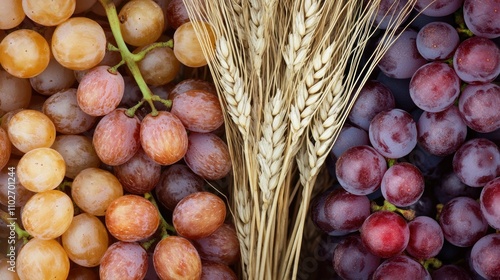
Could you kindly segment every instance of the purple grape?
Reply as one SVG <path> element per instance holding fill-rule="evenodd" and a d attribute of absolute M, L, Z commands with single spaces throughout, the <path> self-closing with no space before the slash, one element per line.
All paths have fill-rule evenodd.
<path fill-rule="evenodd" d="M 460 39 L 457 31 L 453 26 L 445 22 L 435 21 L 427 24 L 421 28 L 418 32 L 416 40 L 416 46 L 419 52 L 425 59 L 433 61 L 434 60 L 444 60 L 452 57 L 453 53 L 460 42 Z"/>
<path fill-rule="evenodd" d="M 472 248 L 470 257 L 472 263 L 472 267 L 478 274 L 486 279 L 500 279 L 500 233 L 493 233 L 483 237 L 476 242 Z"/>
<path fill-rule="evenodd" d="M 394 27 L 395 22 L 395 18 L 401 13 L 404 7 L 408 1 L 406 0 L 381 0 L 378 4 L 378 8 L 374 18 L 373 19 L 373 25 L 380 29 L 386 29 L 390 26 Z"/>
<path fill-rule="evenodd" d="M 369 140 L 367 131 L 357 127 L 345 124 L 341 130 L 330 152 L 332 157 L 336 159 L 344 152 L 349 148 L 356 146 L 365 145 L 369 145 Z"/>
<path fill-rule="evenodd" d="M 345 232 L 352 232 L 357 231 L 365 220 L 370 214 L 370 200 L 364 195 L 355 195 L 348 192 L 342 188 L 338 188 L 329 193 L 324 202 L 324 207 L 325 217 L 329 227 L 331 227 L 334 231 Z"/>
<path fill-rule="evenodd" d="M 325 207 L 325 203 L 326 199 L 331 191 L 332 190 L 328 191 L 322 192 L 315 196 L 311 201 L 310 211 L 311 219 L 314 225 L 319 229 L 326 233 L 334 231 L 334 228 L 329 224 L 324 211 Z M 349 232 L 345 232 L 346 235 Z M 345 234 L 340 234 L 343 235 Z"/>
<path fill-rule="evenodd" d="M 348 148 L 339 158 L 336 163 L 336 173 L 339 184 L 347 191 L 353 194 L 360 195 L 364 195 L 372 193 L 378 189 L 383 176 L 387 169 L 385 158 L 372 147 L 365 145 Z"/>
<path fill-rule="evenodd" d="M 381 82 L 390 89 L 393 94 L 395 101 L 396 107 L 409 112 L 415 109 L 416 106 L 411 98 L 409 94 L 409 86 L 410 78 L 404 79 L 398 79 L 389 77 L 380 71 L 377 77 L 377 81 Z"/>
<path fill-rule="evenodd" d="M 462 267 L 452 264 L 446 264 L 433 271 L 431 274 L 433 280 L 472 280 L 472 279 L 469 272 Z"/>
<path fill-rule="evenodd" d="M 345 280 L 369 279 L 381 262 L 380 257 L 371 254 L 363 244 L 360 236 L 357 234 L 346 237 L 338 244 L 334 250 L 333 265 L 335 272 Z"/>
<path fill-rule="evenodd" d="M 452 244 L 459 247 L 468 247 L 473 245 L 478 240 L 485 235 L 488 229 L 488 224 L 483 216 L 478 202 L 471 198 L 467 197 L 458 197 L 451 200 L 443 206 L 439 219 L 439 223 L 443 231 L 445 239 Z"/>
<path fill-rule="evenodd" d="M 459 78 L 466 83 L 485 83 L 492 82 L 500 73 L 500 49 L 491 39 L 475 36 L 461 42 L 454 53 L 453 60 L 453 66 Z"/>
<path fill-rule="evenodd" d="M 381 186 L 382 195 L 387 201 L 399 207 L 404 207 L 409 206 L 417 202 L 423 194 L 425 186 L 423 176 L 419 169 L 410 163 L 403 162 L 391 166 L 385 173 L 382 179 Z"/>
<path fill-rule="evenodd" d="M 480 195 L 480 205 L 482 213 L 489 225 L 495 229 L 500 230 L 500 177 L 497 177 L 486 184 L 483 188 Z"/>
<path fill-rule="evenodd" d="M 368 250 L 373 254 L 382 258 L 389 258 L 401 254 L 406 248 L 410 237 L 410 233 L 408 225 L 405 219 L 398 214 L 388 211 L 379 211 L 373 213 L 365 220 L 360 229 L 361 239 Z"/>
<path fill-rule="evenodd" d="M 379 81 L 372 80 L 365 83 L 360 92 L 348 116 L 349 121 L 365 130 L 368 130 L 370 122 L 377 113 L 395 108 L 395 99 L 390 89 Z"/>
<path fill-rule="evenodd" d="M 453 153 L 463 144 L 466 139 L 467 133 L 467 126 L 463 120 L 457 107 L 452 106 L 443 111 L 434 113 L 428 112 L 424 112 L 417 121 L 418 144 L 431 154 L 439 156 L 446 156 Z"/>
<path fill-rule="evenodd" d="M 460 94 L 460 80 L 452 67 L 445 63 L 441 62 L 430 62 L 419 68 L 414 74 L 411 79 L 409 89 L 410 95 L 415 104 L 424 111 L 433 112 L 439 112 L 449 108 Z"/>
<path fill-rule="evenodd" d="M 480 1 L 474 0 L 465 0 L 463 7 L 463 12 L 464 20 L 466 24 L 470 31 L 476 35 L 481 36 L 487 38 L 496 38 L 500 36 L 500 22 L 498 19 L 499 16 L 498 13 L 500 9 L 500 1 L 496 0 L 484 0 Z"/>
<path fill-rule="evenodd" d="M 417 0 L 415 6 L 415 10 L 420 11 L 424 14 L 429 16 L 438 17 L 449 15 L 453 13 L 461 7 L 464 0 Z"/>
<path fill-rule="evenodd" d="M 383 56 L 378 65 L 382 72 L 389 77 L 401 79 L 411 78 L 417 69 L 428 62 L 419 53 L 416 46 L 416 42 L 417 32 L 414 30 L 406 29 L 395 40 Z M 394 40 L 393 38 L 388 40 Z"/>
<path fill-rule="evenodd" d="M 388 111 L 383 111 L 379 113 L 373 118 L 369 128 L 369 136 L 371 145 L 382 155 L 387 158 L 392 158 L 394 159 L 403 157 L 409 154 L 417 144 L 417 131 L 416 124 L 411 115 L 406 111 L 399 109 L 393 109 Z"/>
<path fill-rule="evenodd" d="M 466 142 L 458 149 L 453 157 L 453 170 L 462 182 L 471 187 L 482 187 L 491 180 L 500 175 L 500 151 L 496 144 L 489 140 L 482 138 L 474 138 Z"/>
<path fill-rule="evenodd" d="M 487 83 L 485 84 L 472 84 L 468 85 L 463 89 L 459 99 L 458 108 L 466 124 L 472 129 L 478 132 L 485 133 L 492 132 L 500 128 L 500 115 L 499 111 L 500 105 L 500 86 L 492 83 Z"/>
<path fill-rule="evenodd" d="M 420 260 L 422 260 L 434 257 L 439 253 L 443 246 L 444 242 L 444 238 L 442 230 L 438 222 L 430 217 L 424 216 L 419 216 L 408 223 L 410 231 L 410 239 L 406 251 L 412 256 Z"/>
<path fill-rule="evenodd" d="M 419 263 L 413 259 L 405 255 L 398 255 L 400 256 L 395 256 L 384 261 L 377 269 L 374 273 L 372 280 L 393 280 L 410 279 L 427 280 L 431 280 L 431 277 L 428 271 Z"/>
<path fill-rule="evenodd" d="M 441 176 L 440 182 L 433 186 L 433 190 L 436 197 L 440 203 L 444 204 L 454 198 L 463 196 L 464 197 L 469 197 L 474 199 L 478 199 L 481 192 L 481 188 L 473 188 L 463 183 L 454 172 L 449 172 Z"/>

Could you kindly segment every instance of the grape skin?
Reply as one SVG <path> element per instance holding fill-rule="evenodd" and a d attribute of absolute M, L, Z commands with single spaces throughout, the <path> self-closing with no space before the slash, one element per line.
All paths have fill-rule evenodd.
<path fill-rule="evenodd" d="M 147 272 L 148 266 L 148 256 L 144 248 L 137 243 L 133 242 L 125 242 L 119 241 L 110 245 L 103 256 L 99 268 L 99 278 L 102 280 L 131 279 L 143 279 Z"/>
<path fill-rule="evenodd" d="M 459 78 L 466 83 L 485 83 L 492 82 L 500 73 L 500 49 L 491 39 L 475 36 L 461 42 L 454 53 L 453 60 L 453 66 Z"/>
<path fill-rule="evenodd" d="M 381 183 L 381 189 L 383 197 L 388 201 L 399 207 L 404 207 L 409 206 L 417 202 L 423 194 L 425 186 L 424 181 L 424 177 L 418 168 L 412 164 L 403 162 L 391 166 L 384 174 Z"/>
<path fill-rule="evenodd" d="M 353 236 L 348 236 L 339 243 L 335 248 L 333 254 L 333 266 L 336 273 L 344 279 L 348 280 L 363 279 L 368 279 L 370 277 L 380 264 L 381 258 L 370 253 L 363 244 L 360 235 L 351 235 Z"/>
<path fill-rule="evenodd" d="M 370 201 L 365 195 L 355 195 L 348 192 L 342 188 L 337 188 L 328 194 L 325 201 L 324 209 L 323 209 L 325 217 L 329 227 L 330 227 L 336 231 L 345 232 L 353 232 L 359 229 L 364 221 L 370 214 Z"/>
<path fill-rule="evenodd" d="M 498 112 L 498 108 L 500 108 L 500 86 L 492 83 L 485 83 L 475 85 L 471 84 L 467 85 L 462 91 L 462 93 L 459 98 L 458 107 L 461 114 L 467 126 L 476 131 L 483 133 L 492 132 L 500 128 L 500 115 Z"/>
<path fill-rule="evenodd" d="M 174 53 L 177 58 L 180 62 L 186 66 L 195 68 L 207 65 L 208 63 L 207 59 L 206 59 L 195 31 L 193 23 L 190 21 L 183 24 L 176 29 L 173 37 L 174 43 Z M 200 35 L 206 37 L 203 39 L 212 43 L 214 50 L 215 48 L 215 36 L 211 26 L 207 23 L 200 23 L 205 26 L 202 32 L 206 32 L 207 33 Z"/>
<path fill-rule="evenodd" d="M 422 260 L 437 256 L 444 244 L 444 236 L 441 228 L 438 222 L 432 218 L 425 216 L 419 216 L 408 223 L 410 231 L 410 239 L 406 251 L 412 256 L 418 259 Z"/>
<path fill-rule="evenodd" d="M 425 59 L 433 61 L 434 60 L 444 60 L 452 57 L 453 53 L 460 42 L 460 39 L 458 33 L 455 28 L 446 22 L 434 21 L 422 27 L 418 32 L 416 40 L 416 45 L 419 52 Z"/>
<path fill-rule="evenodd" d="M 201 260 L 215 262 L 227 265 L 232 265 L 236 263 L 240 260 L 240 245 L 234 224 L 223 223 L 214 233 L 206 237 L 194 240 L 191 241 L 199 253 Z"/>
<path fill-rule="evenodd" d="M 372 277 L 373 280 L 387 280 L 412 279 L 427 280 L 431 280 L 431 277 L 428 271 L 419 263 L 413 259 L 405 255 L 398 255 L 400 256 L 395 256 L 384 261 L 377 269 L 374 273 Z"/>
<path fill-rule="evenodd" d="M 161 7 L 156 2 L 149 0 L 131 0 L 122 7 L 118 15 L 120 22 L 120 28 L 124 41 L 128 44 L 135 46 L 144 46 L 155 42 L 161 35 L 164 29 L 165 21 Z"/>
<path fill-rule="evenodd" d="M 487 38 L 496 38 L 500 36 L 500 24 L 498 20 L 498 11 L 500 8 L 499 2 L 495 0 L 484 0 L 480 1 L 470 0 L 465 0 L 463 6 L 463 15 L 466 26 L 472 31 L 475 35 L 480 36 Z"/>
<path fill-rule="evenodd" d="M 421 12 L 425 15 L 436 17 L 440 17 L 449 15 L 453 13 L 462 6 L 463 0 L 439 0 L 435 1 L 429 0 L 417 0 L 415 5 L 415 9 Z"/>
<path fill-rule="evenodd" d="M 485 236 L 476 242 L 472 248 L 470 257 L 472 263 L 472 267 L 478 274 L 487 279 L 497 279 L 500 274 L 500 262 L 498 261 L 500 258 L 500 233 L 493 233 Z"/>
<path fill-rule="evenodd" d="M 32 238 L 26 245 L 25 244 L 17 256 L 16 269 L 20 279 L 41 280 L 51 279 L 56 280 L 65 280 L 69 274 L 70 266 L 70 262 L 68 257 L 62 246 L 55 240 L 44 240 L 36 238 Z"/>
<path fill-rule="evenodd" d="M 482 213 L 485 218 L 490 226 L 496 229 L 500 229 L 500 177 L 497 177 L 489 182 L 482 188 L 479 201 Z"/>
<path fill-rule="evenodd" d="M 50 118 L 41 112 L 29 109 L 24 109 L 14 114 L 8 122 L 8 131 L 9 138 L 14 147 L 23 153 L 25 153 L 36 148 L 49 147 L 52 145 L 55 140 L 56 134 L 55 124 L 50 119 Z"/>

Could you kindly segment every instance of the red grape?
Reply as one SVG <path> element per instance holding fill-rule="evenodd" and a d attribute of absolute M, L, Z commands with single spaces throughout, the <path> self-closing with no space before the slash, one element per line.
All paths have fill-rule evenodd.
<path fill-rule="evenodd" d="M 413 259 L 405 255 L 398 255 L 400 256 L 395 256 L 384 261 L 376 270 L 373 275 L 372 280 L 391 280 L 408 279 L 431 280 L 431 277 L 428 271 L 419 263 Z"/>
<path fill-rule="evenodd" d="M 142 195 L 154 189 L 156 184 L 159 182 L 161 173 L 161 166 L 148 157 L 141 147 L 127 162 L 113 167 L 113 171 L 115 175 L 121 183 L 125 191 L 133 194 Z"/>
<path fill-rule="evenodd" d="M 382 258 L 389 258 L 401 254 L 406 248 L 408 244 L 410 236 L 409 226 L 403 217 L 393 212 L 385 211 L 379 211 L 373 213 L 365 220 L 360 229 L 361 237 L 363 243 L 371 253 Z"/>
<path fill-rule="evenodd" d="M 233 224 L 224 223 L 213 233 L 206 237 L 197 239 L 192 241 L 193 244 L 197 250 L 202 260 L 220 263 L 227 265 L 234 265 L 240 258 L 240 246 L 235 227 Z"/>
<path fill-rule="evenodd" d="M 463 4 L 463 14 L 464 20 L 468 29 L 473 33 L 478 36 L 489 38 L 496 38 L 500 36 L 500 24 L 498 20 L 498 12 L 500 8 L 500 2 L 497 0 L 484 0 L 480 1 L 470 0 L 465 0 Z"/>
<path fill-rule="evenodd" d="M 103 256 L 99 268 L 99 275 L 101 280 L 115 280 L 119 279 L 142 280 L 146 274 L 148 266 L 148 256 L 144 248 L 137 243 L 133 242 L 125 242 L 119 241 L 112 244 L 107 250 Z"/>
<path fill-rule="evenodd" d="M 461 42 L 454 53 L 453 60 L 453 66 L 457 74 L 461 80 L 467 83 L 485 83 L 493 81 L 500 73 L 500 49 L 494 42 L 487 38 L 475 36 Z"/>
<path fill-rule="evenodd" d="M 483 133 L 492 132 L 500 128 L 500 115 L 498 112 L 498 108 L 500 108 L 500 86 L 492 83 L 485 83 L 481 84 L 468 84 L 462 91 L 462 93 L 459 98 L 458 107 L 461 114 L 467 126 L 476 131 Z"/>
<path fill-rule="evenodd" d="M 433 21 L 422 27 L 418 32 L 416 40 L 416 45 L 419 52 L 426 60 L 442 60 L 450 58 L 460 42 L 460 39 L 458 33 L 454 27 L 445 22 L 437 21 Z"/>
<path fill-rule="evenodd" d="M 412 256 L 420 260 L 428 259 L 437 255 L 443 247 L 444 241 L 444 237 L 442 229 L 437 221 L 427 216 L 419 216 L 408 223 L 410 234 L 410 239 L 406 251 Z"/>
<path fill-rule="evenodd" d="M 237 280 L 238 278 L 234 271 L 228 266 L 224 264 L 215 262 L 203 261 L 202 264 L 202 271 L 200 280 Z"/>
<path fill-rule="evenodd" d="M 156 245 L 153 256 L 154 267 L 160 279 L 165 280 L 192 279 L 200 279 L 201 276 L 202 266 L 201 260 L 197 251 L 193 245 L 185 238 L 177 236 L 170 236 L 163 239 Z"/>
<path fill-rule="evenodd" d="M 336 232 L 352 232 L 356 231 L 360 228 L 364 221 L 370 214 L 370 200 L 364 195 L 359 195 L 351 194 L 342 188 L 338 188 L 329 193 L 324 203 L 324 214 L 329 227 L 330 227 Z"/>
<path fill-rule="evenodd" d="M 359 235 L 351 235 L 342 240 L 334 249 L 333 264 L 335 271 L 342 279 L 350 280 L 363 279 L 369 279 L 379 265 L 381 261 L 380 257 L 377 256 L 370 253 L 364 245 Z"/>
<path fill-rule="evenodd" d="M 425 186 L 424 177 L 418 168 L 412 164 L 403 162 L 402 163 L 398 163 L 390 167 L 385 173 L 381 182 L 381 190 L 384 198 L 391 203 L 399 207 L 404 207 L 409 206 L 417 202 L 423 194 Z"/>
<path fill-rule="evenodd" d="M 480 205 L 482 213 L 489 225 L 497 230 L 500 229 L 500 177 L 497 177 L 489 182 L 482 188 L 480 196 Z"/>
<path fill-rule="evenodd" d="M 472 263 L 472 267 L 478 274 L 486 279 L 498 279 L 500 275 L 500 233 L 494 233 L 487 235 L 477 241 L 472 248 L 470 257 Z"/>

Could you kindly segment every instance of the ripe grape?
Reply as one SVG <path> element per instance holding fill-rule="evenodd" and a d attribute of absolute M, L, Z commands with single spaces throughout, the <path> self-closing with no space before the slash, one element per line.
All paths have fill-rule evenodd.
<path fill-rule="evenodd" d="M 36 238 L 32 238 L 28 243 L 23 246 L 17 257 L 16 269 L 20 279 L 41 280 L 51 279 L 56 280 L 66 280 L 69 273 L 70 267 L 70 262 L 68 257 L 62 246 L 55 240 L 44 240 Z M 50 222 L 51 218 L 47 217 L 47 222 Z"/>
<path fill-rule="evenodd" d="M 64 134 L 78 134 L 83 133 L 93 127 L 96 122 L 97 118 L 86 113 L 78 106 L 77 97 L 77 89 L 71 88 L 66 90 L 60 91 L 47 98 L 43 103 L 42 112 L 50 118 L 54 124 L 57 132 Z"/>
<path fill-rule="evenodd" d="M 2 69 L 0 69 L 0 116 L 2 116 L 8 112 L 28 107 L 32 94 L 32 89 L 30 85 L 29 80 L 24 78 L 18 78 L 10 74 Z"/>
<path fill-rule="evenodd" d="M 90 138 L 82 135 L 58 135 L 51 148 L 59 152 L 63 158 L 66 165 L 66 171 L 65 176 L 73 180 L 79 172 L 87 168 L 94 167 L 96 168 L 100 166 L 101 162 L 95 151 Z"/>
<path fill-rule="evenodd" d="M 99 265 L 102 257 L 108 248 L 108 233 L 105 226 L 97 217 L 87 213 L 82 213 L 74 217 L 69 228 L 62 234 L 61 241 L 62 245 L 71 261 L 76 263 L 81 266 L 88 267 L 93 267 Z"/>
<path fill-rule="evenodd" d="M 463 120 L 457 107 L 455 106 L 451 106 L 443 111 L 434 113 L 424 111 L 417 121 L 418 144 L 431 154 L 439 156 L 446 156 L 453 153 L 463 144 L 466 139 L 467 133 L 467 126 Z"/>
<path fill-rule="evenodd" d="M 341 186 L 350 193 L 357 195 L 366 195 L 374 192 L 379 188 L 383 175 L 387 169 L 387 165 L 384 157 L 373 148 L 364 144 L 363 146 L 357 146 L 347 149 L 338 159 L 336 163 L 336 172 L 337 178 Z"/>
<path fill-rule="evenodd" d="M 102 258 L 99 268 L 99 275 L 101 280 L 129 279 L 137 280 L 144 279 L 147 272 L 148 264 L 148 256 L 144 248 L 137 243 L 133 242 L 126 242 L 118 241 L 109 246 Z"/>
<path fill-rule="evenodd" d="M 453 57 L 453 66 L 459 78 L 466 83 L 487 83 L 493 81 L 500 73 L 500 49 L 494 42 L 487 38 L 474 36 L 461 42 L 458 46 Z"/>
<path fill-rule="evenodd" d="M 419 68 L 414 74 L 411 79 L 409 89 L 411 98 L 418 107 L 427 112 L 439 112 L 444 110 L 453 105 L 453 103 L 460 93 L 460 80 L 452 67 L 445 63 L 441 62 L 430 62 Z"/>
<path fill-rule="evenodd" d="M 433 280 L 448 280 L 453 279 L 472 280 L 472 279 L 469 272 L 462 267 L 457 265 L 451 264 L 445 264 L 439 268 L 433 271 L 432 270 L 431 276 Z"/>
<path fill-rule="evenodd" d="M 207 261 L 203 261 L 202 263 L 202 267 L 201 278 L 199 279 L 206 280 L 237 280 L 238 278 L 234 271 L 228 266 L 224 264 L 220 263 Z"/>
<path fill-rule="evenodd" d="M 83 111 L 88 114 L 94 116 L 103 116 L 111 112 L 116 109 L 122 98 L 124 93 L 124 80 L 120 72 L 112 73 L 108 72 L 109 66 L 96 66 L 88 71 L 83 77 L 80 82 L 77 89 L 77 98 L 78 104 Z"/>
<path fill-rule="evenodd" d="M 113 167 L 113 172 L 121 183 L 125 191 L 132 194 L 142 195 L 154 189 L 156 184 L 159 182 L 161 173 L 161 165 L 156 163 L 146 155 L 141 147 L 127 162 Z"/>
<path fill-rule="evenodd" d="M 403 0 L 393 1 L 385 0 L 374 2 L 378 5 L 375 16 L 373 18 L 373 25 L 380 29 L 387 29 L 388 27 L 393 28 L 397 19 L 394 19 L 400 15 L 407 1 Z M 407 17 L 403 18 L 402 21 L 404 21 Z"/>
<path fill-rule="evenodd" d="M 412 279 L 427 280 L 431 280 L 431 277 L 428 271 L 419 263 L 413 259 L 405 255 L 398 255 L 390 258 L 384 261 L 375 271 L 372 277 L 373 280 L 381 280 Z"/>
<path fill-rule="evenodd" d="M 36 148 L 47 147 L 51 146 L 55 140 L 56 134 L 55 124 L 50 119 L 50 118 L 41 112 L 29 109 L 25 109 L 18 112 L 12 116 L 8 123 L 8 134 L 12 144 L 23 153 L 25 153 Z"/>
<path fill-rule="evenodd" d="M 123 38 L 126 43 L 135 46 L 144 46 L 155 42 L 161 35 L 164 29 L 165 21 L 162 9 L 157 3 L 151 0 L 131 0 L 122 7 L 118 15 L 120 22 L 120 27 Z"/>
<path fill-rule="evenodd" d="M 184 157 L 186 163 L 194 173 L 208 180 L 216 180 L 224 178 L 232 170 L 232 163 L 227 144 L 219 137 L 213 133 L 197 133 L 193 132 L 189 134 L 188 139 L 189 143 L 187 151 Z"/>
<path fill-rule="evenodd" d="M 496 0 L 477 1 L 465 0 L 463 4 L 463 15 L 465 23 L 467 27 L 471 32 L 477 36 L 488 38 L 496 38 L 500 36 L 500 24 L 498 20 L 498 12 L 500 8 L 499 2 Z"/>
<path fill-rule="evenodd" d="M 10 261 L 7 257 L 3 256 L 0 259 L 0 279 L 7 280 L 19 280 L 19 277 L 16 271 L 15 270 L 13 271 L 9 268 L 11 268 Z"/>
<path fill-rule="evenodd" d="M 180 200 L 192 193 L 203 191 L 205 183 L 203 179 L 197 175 L 187 166 L 183 164 L 176 163 L 169 166 L 162 172 L 159 181 L 155 187 L 155 191 L 157 198 L 163 206 L 170 210 L 173 210 Z"/>
<path fill-rule="evenodd" d="M 51 148 L 37 148 L 29 151 L 21 157 L 17 167 L 17 173 L 20 183 L 29 190 L 35 192 L 41 192 L 54 189 L 63 181 L 66 171 L 66 167 L 64 159 L 60 153 Z"/>
<path fill-rule="evenodd" d="M 402 162 L 403 163 L 398 163 L 392 166 L 385 172 L 381 182 L 381 190 L 384 198 L 391 203 L 399 207 L 407 207 L 417 202 L 423 194 L 425 186 L 424 177 L 418 168 L 413 164 Z"/>
<path fill-rule="evenodd" d="M 74 209 L 71 198 L 63 192 L 58 190 L 50 190 L 38 193 L 37 193 L 30 198 L 22 210 L 22 225 L 27 232 L 35 238 L 47 240 L 56 238 L 62 235 L 69 227 L 73 219 Z"/>
<path fill-rule="evenodd" d="M 49 45 L 45 38 L 35 31 L 27 29 L 18 29 L 8 34 L 0 43 L 0 63 L 4 70 L 16 77 L 21 78 L 31 78 L 43 72 L 49 64 L 50 58 L 50 50 Z"/>
<path fill-rule="evenodd" d="M 409 226 L 403 217 L 393 212 L 385 211 L 379 211 L 371 214 L 363 223 L 360 229 L 361 239 L 368 250 L 373 254 L 382 258 L 389 258 L 397 255 L 401 253 L 406 249 L 410 236 Z"/>
<path fill-rule="evenodd" d="M 176 95 L 192 90 L 199 90 L 209 92 L 217 96 L 217 92 L 214 84 L 205 80 L 192 78 L 186 78 L 175 85 L 170 92 L 168 98 L 172 100 L 174 99 Z"/>
<path fill-rule="evenodd" d="M 176 29 L 183 24 L 190 21 L 190 19 L 185 5 L 183 1 L 181 0 L 172 0 L 167 4 L 166 11 L 168 15 L 167 20 L 169 27 Z"/>
<path fill-rule="evenodd" d="M 455 28 L 446 22 L 438 21 L 432 21 L 421 28 L 418 32 L 416 40 L 416 46 L 419 52 L 425 59 L 433 61 L 434 60 L 444 60 L 450 58 L 460 42 L 460 39 L 458 33 Z"/>
<path fill-rule="evenodd" d="M 420 260 L 424 260 L 436 256 L 442 248 L 444 243 L 444 238 L 442 229 L 437 221 L 427 216 L 419 216 L 408 223 L 410 234 L 410 239 L 406 251 L 412 256 Z"/>
<path fill-rule="evenodd" d="M 76 81 L 74 71 L 64 67 L 60 64 L 53 58 L 51 58 L 48 65 L 43 72 L 29 79 L 31 86 L 39 93 L 43 95 L 52 95 L 58 92 L 69 89 Z"/>
<path fill-rule="evenodd" d="M 485 83 L 481 84 L 468 84 L 462 91 L 462 93 L 459 98 L 458 107 L 463 118 L 468 127 L 476 131 L 483 133 L 492 132 L 500 128 L 500 115 L 498 112 L 498 108 L 500 108 L 500 86 L 492 83 Z"/>
<path fill-rule="evenodd" d="M 207 192 L 196 192 L 185 197 L 178 203 L 173 211 L 172 222 L 178 234 L 189 239 L 198 239 L 209 236 L 213 233 L 223 224 L 226 217 L 226 206 L 224 201 L 214 194 Z"/>
<path fill-rule="evenodd" d="M 482 188 L 480 196 L 480 201 L 479 199 L 481 210 L 483 215 L 490 226 L 496 229 L 500 229 L 500 177 L 497 177 L 489 182 Z"/>
<path fill-rule="evenodd" d="M 162 165 L 169 165 L 175 163 L 183 158 L 187 151 L 188 147 L 188 138 L 187 133 L 181 121 L 172 113 L 165 111 L 160 111 L 156 117 L 149 114 L 142 120 L 140 128 L 140 135 L 141 145 L 147 155 L 155 162 Z"/>
<path fill-rule="evenodd" d="M 365 145 L 369 145 L 368 132 L 363 129 L 345 124 L 340 131 L 336 141 L 332 148 L 330 153 L 334 160 L 341 156 L 347 149 L 356 146 Z"/>
<path fill-rule="evenodd" d="M 0 149 L 2 152 L 0 155 L 0 169 L 3 169 L 6 165 L 10 158 L 11 154 L 11 149 L 12 145 L 9 139 L 7 132 L 2 128 L 0 128 Z"/>
<path fill-rule="evenodd" d="M 191 241 L 197 250 L 202 260 L 215 262 L 227 265 L 234 265 L 240 258 L 240 246 L 235 227 L 233 224 L 224 223 L 214 232 L 209 236 Z"/>
<path fill-rule="evenodd" d="M 174 54 L 181 63 L 189 67 L 199 67 L 207 65 L 208 62 L 204 54 L 204 52 L 198 39 L 193 23 L 190 21 L 183 24 L 176 29 L 173 36 L 174 43 Z M 215 49 L 215 36 L 211 26 L 208 23 L 200 22 L 196 23 L 202 26 L 200 32 L 203 32 L 200 35 L 206 44 L 211 44 Z"/>
<path fill-rule="evenodd" d="M 333 254 L 333 266 L 337 274 L 344 279 L 348 280 L 363 279 L 369 279 L 380 264 L 381 260 L 378 256 L 374 255 L 368 251 L 366 247 L 364 246 L 360 236 L 357 234 L 355 235 L 348 236 L 339 243 L 335 248 Z"/>
<path fill-rule="evenodd" d="M 64 67 L 74 70 L 84 70 L 89 69 L 99 64 L 102 60 L 105 54 L 107 43 L 106 37 L 103 28 L 94 20 L 84 17 L 72 17 L 57 26 L 52 35 L 51 48 L 54 58 Z"/>
<path fill-rule="evenodd" d="M 24 20 L 26 16 L 22 7 L 22 1 L 16 0 L 7 0 L 2 2 L 2 10 L 0 10 L 0 30 L 4 30 L 11 29 L 19 25 Z M 0 41 L 2 39 L 0 36 Z"/>
<path fill-rule="evenodd" d="M 480 205 L 474 199 L 467 197 L 458 197 L 451 200 L 443 206 L 439 219 L 439 223 L 443 231 L 445 239 L 452 244 L 459 247 L 468 247 L 473 245 L 478 240 L 485 235 L 488 228 L 487 222 L 481 212 Z"/>
<path fill-rule="evenodd" d="M 325 199 L 324 208 L 319 210 L 324 212 L 328 228 L 332 228 L 336 232 L 340 232 L 344 233 L 357 231 L 361 226 L 364 221 L 370 214 L 370 200 L 364 195 L 358 195 L 352 194 L 341 188 L 337 188 L 328 194 L 328 195 Z"/>
<path fill-rule="evenodd" d="M 462 182 L 471 187 L 482 187 L 491 180 L 500 175 L 500 151 L 497 145 L 491 141 L 484 138 L 474 138 L 464 143 L 456 152 L 453 157 L 453 171 L 455 172 Z"/>
<path fill-rule="evenodd" d="M 170 236 L 163 239 L 156 245 L 153 256 L 154 267 L 160 279 L 165 280 L 190 279 L 200 279 L 201 275 L 202 265 L 200 257 L 195 247 L 185 238 L 178 236 Z"/>
<path fill-rule="evenodd" d="M 441 17 L 449 15 L 453 13 L 457 10 L 462 6 L 463 0 L 417 0 L 415 4 L 415 10 L 421 12 L 425 15 L 435 17 Z"/>
<path fill-rule="evenodd" d="M 400 158 L 409 154 L 415 147 L 417 143 L 417 131 L 416 124 L 412 117 L 408 112 L 397 108 L 389 111 L 383 111 L 377 114 L 372 120 L 368 131 L 371 145 L 383 156 L 389 158 Z"/>
<path fill-rule="evenodd" d="M 48 26 L 55 26 L 61 23 L 70 18 L 74 11 L 75 10 L 76 2 L 75 0 L 22 0 L 22 6 L 25 13 L 30 19 L 37 23 L 41 25 Z"/>
<path fill-rule="evenodd" d="M 477 241 L 473 246 L 470 255 L 471 260 L 472 264 L 472 268 L 481 276 L 487 279 L 497 279 L 500 274 L 500 262 L 498 261 L 500 258 L 500 233 L 494 233 L 487 235 Z"/>
<path fill-rule="evenodd" d="M 76 205 L 85 212 L 97 216 L 104 216 L 108 207 L 114 200 L 123 195 L 123 189 L 121 184 L 117 178 L 110 172 L 99 168 L 90 167 L 83 170 L 74 178 L 71 188 L 71 195 Z"/>
<path fill-rule="evenodd" d="M 176 58 L 172 49 L 168 47 L 164 47 L 160 48 L 156 48 L 148 52 L 143 59 L 138 62 L 137 65 L 146 83 L 153 86 L 157 86 L 164 85 L 172 81 L 176 78 L 179 73 L 181 67 L 181 63 Z M 145 46 L 133 51 L 137 53 L 148 46 Z"/>

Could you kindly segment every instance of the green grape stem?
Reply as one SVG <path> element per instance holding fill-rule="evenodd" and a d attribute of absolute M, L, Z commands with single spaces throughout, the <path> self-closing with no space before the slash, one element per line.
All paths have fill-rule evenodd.
<path fill-rule="evenodd" d="M 389 211 L 401 214 L 406 220 L 410 221 L 414 219 L 416 215 L 415 211 L 411 209 L 401 209 L 386 200 L 384 200 L 382 207 L 375 202 L 371 202 L 371 209 L 373 212 L 380 211 Z"/>
<path fill-rule="evenodd" d="M 162 239 L 165 238 L 169 236 L 168 231 L 170 231 L 174 233 L 176 232 L 174 227 L 167 222 L 162 215 L 159 209 L 159 207 L 155 199 L 150 192 L 143 195 L 147 199 L 155 206 L 158 211 L 158 213 L 160 217 L 160 230 L 161 234 L 160 234 Z"/>

